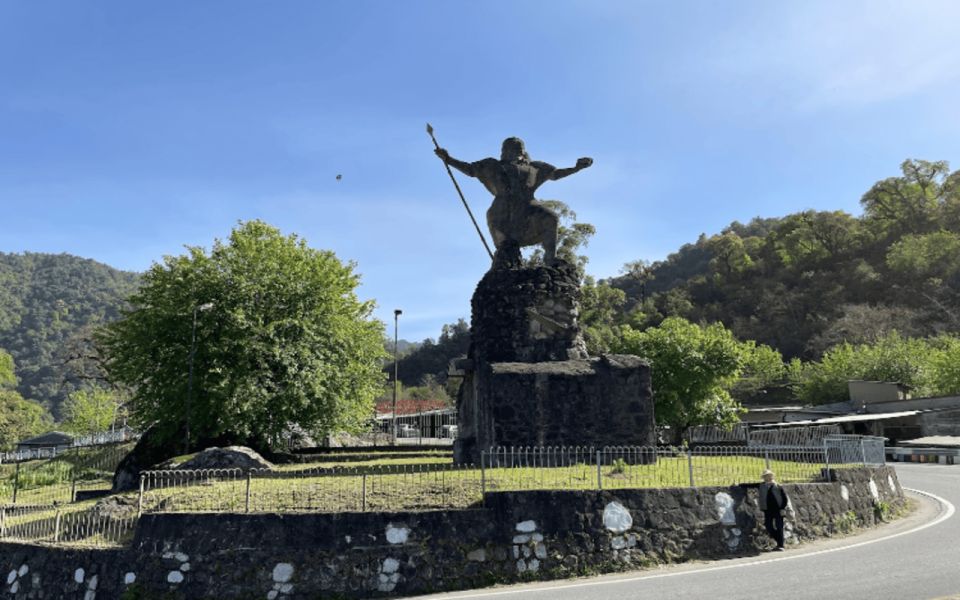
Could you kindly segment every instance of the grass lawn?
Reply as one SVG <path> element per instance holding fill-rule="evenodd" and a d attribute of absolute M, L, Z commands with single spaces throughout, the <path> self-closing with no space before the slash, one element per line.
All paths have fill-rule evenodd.
<path fill-rule="evenodd" d="M 613 453 L 603 458 L 598 472 L 595 455 L 564 456 L 562 463 L 550 454 L 522 453 L 487 461 L 487 468 L 453 465 L 449 452 L 425 452 L 399 456 L 394 453 L 325 455 L 312 463 L 280 465 L 273 471 L 255 471 L 249 477 L 237 471 L 160 471 L 147 475 L 142 510 L 164 512 L 293 512 L 400 511 L 479 507 L 485 492 L 529 490 L 581 490 L 690 487 L 692 477 L 695 486 L 722 486 L 759 481 L 762 470 L 772 468 L 781 482 L 816 481 L 822 476 L 823 463 L 796 459 L 796 455 L 755 456 L 723 450 L 723 456 L 661 452 L 655 463 L 645 464 L 641 457 Z M 10 495 L 0 487 L 4 535 L 9 539 L 89 545 L 117 545 L 129 539 L 136 521 L 136 492 L 123 495 L 132 505 L 128 512 L 106 516 L 94 510 L 95 500 L 69 503 L 71 489 L 102 489 L 108 486 L 111 474 L 103 457 L 88 456 L 85 462 L 75 455 L 73 463 L 58 459 L 22 466 L 16 507 L 9 505 Z M 0 486 L 12 481 L 11 465 L 0 468 Z"/>
<path fill-rule="evenodd" d="M 655 464 L 636 464 L 616 463 L 601 466 L 599 480 L 596 464 L 584 463 L 561 466 L 522 466 L 490 468 L 455 467 L 449 459 L 403 465 L 381 464 L 317 469 L 304 468 L 255 473 L 249 478 L 239 473 L 160 473 L 148 480 L 144 497 L 144 510 L 183 512 L 204 511 L 242 512 L 353 511 L 395 511 L 469 507 L 481 503 L 483 491 L 548 490 L 575 490 L 690 487 L 691 465 L 696 486 L 725 486 L 746 482 L 758 482 L 767 462 L 763 457 L 722 457 L 694 456 L 690 462 L 686 456 L 660 457 Z M 822 463 L 771 460 L 769 464 L 782 482 L 815 480 L 821 475 Z"/>

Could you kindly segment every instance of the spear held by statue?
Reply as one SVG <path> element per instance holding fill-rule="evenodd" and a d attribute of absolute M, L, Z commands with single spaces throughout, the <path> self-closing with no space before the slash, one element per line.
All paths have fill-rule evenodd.
<path fill-rule="evenodd" d="M 445 168 L 458 193 L 461 200 L 489 256 L 493 260 L 494 256 L 481 230 L 478 225 L 476 220 L 452 171 L 449 165 L 444 161 Z M 434 131 L 431 125 L 427 122 L 426 129 L 432 140 L 437 150 L 441 149 L 434 135 Z"/>

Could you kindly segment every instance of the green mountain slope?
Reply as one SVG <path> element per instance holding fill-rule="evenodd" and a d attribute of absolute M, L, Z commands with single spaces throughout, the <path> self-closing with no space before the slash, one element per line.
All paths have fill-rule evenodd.
<path fill-rule="evenodd" d="M 806 211 L 770 219 L 756 219 L 745 225 L 735 222 L 713 237 L 701 235 L 696 243 L 685 245 L 662 262 L 628 264 L 629 273 L 606 282 L 624 291 L 627 297 L 618 318 L 639 327 L 657 324 L 668 316 L 680 316 L 695 322 L 721 322 L 741 339 L 752 339 L 779 349 L 785 357 L 818 358 L 827 347 L 840 342 L 869 342 L 894 329 L 907 336 L 930 336 L 942 331 L 960 332 L 960 171 L 951 173 L 947 163 L 909 160 L 901 164 L 901 175 L 877 182 L 862 196 L 863 216 L 856 217 L 841 211 Z"/>
<path fill-rule="evenodd" d="M 120 271 L 95 261 L 64 254 L 57 255 L 33 253 L 16 254 L 0 253 L 0 346 L 13 356 L 19 381 L 17 389 L 26 398 L 39 402 L 47 407 L 58 417 L 62 400 L 81 383 L 65 363 L 71 349 L 95 326 L 118 317 L 126 298 L 137 286 L 138 274 Z"/>

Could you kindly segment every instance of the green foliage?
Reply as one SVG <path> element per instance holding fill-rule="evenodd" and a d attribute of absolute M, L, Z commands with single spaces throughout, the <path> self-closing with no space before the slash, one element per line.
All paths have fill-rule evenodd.
<path fill-rule="evenodd" d="M 44 432 L 53 424 L 48 412 L 39 404 L 23 399 L 17 391 L 9 389 L 0 389 L 0 450 L 10 450 L 20 441 Z"/>
<path fill-rule="evenodd" d="M 802 364 L 796 361 L 789 366 L 790 376 L 797 398 L 805 403 L 816 404 L 846 401 L 849 397 L 847 382 L 851 380 L 885 381 L 902 383 L 912 388 L 914 396 L 955 395 L 960 391 L 960 337 L 947 334 L 928 339 L 905 338 L 895 331 L 881 337 L 874 342 L 855 345 L 847 343 L 840 344 L 827 351 L 821 360 Z"/>
<path fill-rule="evenodd" d="M 30 253 L 16 254 L 0 253 L 0 347 L 10 353 L 16 361 L 17 389 L 22 396 L 41 403 L 59 417 L 61 405 L 68 395 L 88 381 L 84 375 L 71 370 L 70 355 L 74 340 L 90 327 L 116 319 L 125 305 L 125 299 L 138 285 L 138 275 L 116 270 L 94 261 L 63 254 L 59 255 Z"/>
<path fill-rule="evenodd" d="M 626 295 L 622 290 L 615 288 L 604 282 L 597 283 L 593 278 L 588 276 L 581 287 L 580 325 L 589 352 L 594 355 L 609 351 L 618 336 L 617 325 L 618 314 L 626 301 Z"/>
<path fill-rule="evenodd" d="M 741 373 L 754 346 L 738 342 L 722 324 L 717 323 L 703 327 L 675 317 L 669 317 L 658 327 L 639 332 L 625 325 L 614 351 L 642 356 L 651 360 L 655 408 L 658 423 L 671 426 L 681 430 L 693 425 L 710 424 L 730 425 L 737 422 L 742 409 L 730 395 L 729 390 Z"/>
<path fill-rule="evenodd" d="M 0 388 L 7 388 L 14 387 L 17 382 L 13 358 L 10 354 L 1 349 L 0 350 Z"/>
<path fill-rule="evenodd" d="M 155 264 L 143 277 L 143 286 L 130 298 L 131 308 L 122 319 L 107 326 L 98 338 L 107 356 L 107 370 L 113 379 L 132 387 L 133 416 L 142 428 L 156 423 L 159 435 L 176 439 L 187 417 L 188 377 L 191 349 L 195 347 L 193 384 L 189 415 L 193 439 L 230 434 L 269 444 L 277 444 L 292 423 L 316 435 L 359 429 L 372 412 L 372 401 L 382 386 L 383 323 L 369 319 L 373 304 L 358 300 L 354 291 L 360 281 L 352 264 L 342 264 L 332 252 L 312 249 L 294 235 L 284 236 L 276 229 L 258 220 L 239 224 L 226 243 L 216 240 L 210 253 L 192 246 L 184 256 L 166 257 L 163 264 Z M 192 343 L 194 317 L 196 344 Z"/>
<path fill-rule="evenodd" d="M 845 513 L 834 518 L 833 521 L 833 527 L 835 531 L 845 534 L 853 531 L 858 526 L 859 520 L 856 513 L 852 510 L 850 510 Z"/>
<path fill-rule="evenodd" d="M 0 350 L 0 452 L 12 449 L 18 442 L 43 432 L 51 425 L 52 420 L 44 407 L 36 403 L 24 399 L 14 388 L 17 382 L 14 374 L 17 370 L 13 359 L 6 351 Z"/>
<path fill-rule="evenodd" d="M 611 469 L 609 473 L 611 475 L 620 475 L 624 474 L 627 470 L 628 466 L 624 458 L 616 458 L 611 464 Z"/>
<path fill-rule="evenodd" d="M 580 249 L 587 246 L 591 237 L 595 234 L 596 230 L 592 224 L 577 222 L 577 215 L 568 205 L 561 201 L 553 200 L 542 200 L 541 204 L 554 211 L 560 218 L 558 233 L 556 253 L 557 257 L 577 266 L 582 276 L 589 258 L 579 253 Z M 531 253 L 527 261 L 528 266 L 543 264 L 543 249 L 537 246 Z"/>
<path fill-rule="evenodd" d="M 90 434 L 109 430 L 120 410 L 121 401 L 116 393 L 99 387 L 92 387 L 72 392 L 65 402 L 63 409 L 65 419 L 61 426 L 64 431 L 79 434 Z"/>
<path fill-rule="evenodd" d="M 740 339 L 752 339 L 776 349 L 788 358 L 819 359 L 828 348 L 846 341 L 853 344 L 870 342 L 895 330 L 909 336 L 928 337 L 943 331 L 960 333 L 960 255 L 960 171 L 951 174 L 947 163 L 909 160 L 901 164 L 901 175 L 878 182 L 861 198 L 865 214 L 859 218 L 840 211 L 806 211 L 772 219 L 755 219 L 747 224 L 735 222 L 715 236 L 702 235 L 695 243 L 687 244 L 665 259 L 635 270 L 629 262 L 623 276 L 608 282 L 627 294 L 611 325 L 630 323 L 635 328 L 655 326 L 667 317 L 678 316 L 694 322 L 721 322 Z"/>
<path fill-rule="evenodd" d="M 928 385 L 931 391 L 937 395 L 960 395 L 960 337 L 943 335 L 931 340 L 927 363 Z"/>
<path fill-rule="evenodd" d="M 889 502 L 879 500 L 874 502 L 874 513 L 876 519 L 883 522 L 887 522 L 893 511 Z"/>
<path fill-rule="evenodd" d="M 429 385 L 429 381 L 435 381 L 442 385 L 446 385 L 449 362 L 455 358 L 466 356 L 470 342 L 469 327 L 465 320 L 459 319 L 457 323 L 443 325 L 440 337 L 435 341 L 429 337 L 399 359 L 398 372 L 400 381 L 409 384 Z M 392 378 L 394 367 L 392 360 L 383 368 Z M 392 386 L 389 391 L 392 395 Z"/>

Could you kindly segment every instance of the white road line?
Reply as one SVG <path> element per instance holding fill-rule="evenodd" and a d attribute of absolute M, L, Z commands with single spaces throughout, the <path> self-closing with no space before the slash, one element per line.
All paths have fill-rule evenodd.
<path fill-rule="evenodd" d="M 902 489 L 932 498 L 945 507 L 945 511 L 936 519 L 915 528 L 883 537 L 860 542 L 845 546 L 763 560 L 716 566 L 693 570 L 640 576 L 555 585 L 539 588 L 527 588 L 440 596 L 452 600 L 472 598 L 481 598 L 524 593 L 541 593 L 553 591 L 633 582 L 714 572 L 800 559 L 853 549 L 893 539 L 918 532 L 937 525 L 952 517 L 956 510 L 953 504 L 943 498 L 929 492 L 908 488 Z"/>

